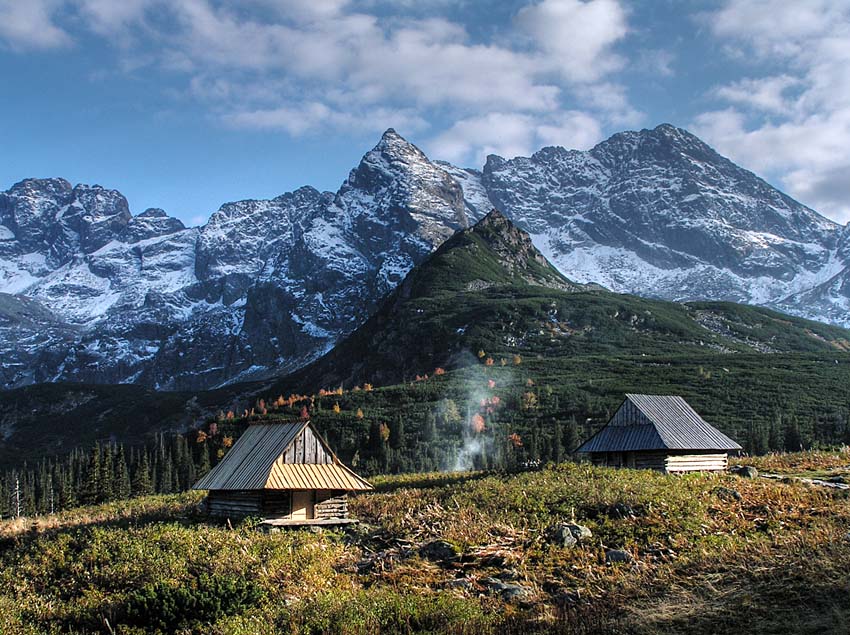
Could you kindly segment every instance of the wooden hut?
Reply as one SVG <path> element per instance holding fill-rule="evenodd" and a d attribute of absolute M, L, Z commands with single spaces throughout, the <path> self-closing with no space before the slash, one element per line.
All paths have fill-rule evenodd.
<path fill-rule="evenodd" d="M 727 468 L 729 451 L 741 451 L 741 446 L 706 422 L 682 397 L 628 394 L 624 402 L 606 425 L 575 451 L 587 454 L 595 465 L 654 469 L 667 473 L 694 471 L 721 471 Z"/>
<path fill-rule="evenodd" d="M 343 465 L 308 420 L 297 423 L 271 423 L 250 425 L 220 462 L 192 488 L 209 491 L 206 503 L 209 515 L 237 519 L 251 516 L 262 517 L 276 525 L 328 525 L 352 522 L 348 517 L 347 492 L 373 489 L 370 484 Z"/>

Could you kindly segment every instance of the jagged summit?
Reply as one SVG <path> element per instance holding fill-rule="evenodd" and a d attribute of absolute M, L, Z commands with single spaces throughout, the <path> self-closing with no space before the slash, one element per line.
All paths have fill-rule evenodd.
<path fill-rule="evenodd" d="M 0 385 L 11 387 L 42 381 L 131 382 L 164 389 L 198 389 L 286 372 L 310 362 L 359 326 L 416 265 L 444 244 L 463 245 L 451 257 L 468 254 L 461 276 L 445 277 L 462 285 L 524 280 L 524 284 L 600 284 L 613 290 L 673 300 L 731 300 L 771 306 L 802 316 L 850 324 L 850 231 L 828 220 L 722 156 L 691 133 L 670 124 L 616 134 L 586 152 L 548 146 L 527 157 L 489 157 L 481 172 L 433 160 L 390 127 L 335 192 L 320 192 L 309 185 L 268 200 L 243 200 L 222 205 L 203 226 L 190 228 L 158 209 L 132 216 L 122 193 L 100 186 L 74 185 L 63 179 L 25 179 L 0 194 L 0 292 L 37 303 L 51 318 L 40 327 L 14 310 L 0 326 Z M 554 276 L 546 259 L 569 278 Z"/>
<path fill-rule="evenodd" d="M 324 357 L 311 364 L 288 380 L 291 386 L 352 385 L 367 381 L 390 383 L 437 366 L 462 364 L 469 355 L 467 329 L 477 328 L 490 329 L 495 322 L 506 328 L 501 322 L 505 315 L 511 315 L 530 298 L 535 302 L 554 293 L 558 299 L 577 292 L 599 290 L 573 283 L 554 268 L 533 245 L 528 234 L 517 226 L 498 210 L 493 209 L 474 225 L 457 232 L 409 272 L 401 283 L 366 322 Z"/>

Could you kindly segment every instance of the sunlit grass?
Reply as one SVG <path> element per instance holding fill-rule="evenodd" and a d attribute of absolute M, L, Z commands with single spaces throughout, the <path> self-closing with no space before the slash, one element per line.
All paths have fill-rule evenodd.
<path fill-rule="evenodd" d="M 564 464 L 537 471 L 508 475 L 481 473 L 422 474 L 375 478 L 376 491 L 352 498 L 349 508 L 365 523 L 354 531 L 262 533 L 250 522 L 234 525 L 202 522 L 194 512 L 199 494 L 149 498 L 71 511 L 56 516 L 0 523 L 0 633 L 14 635 L 53 633 L 153 633 L 153 629 L 130 618 L 142 590 L 156 606 L 171 606 L 169 597 L 190 597 L 190 608 L 170 607 L 168 615 L 181 633 L 438 633 L 629 632 L 634 633 L 719 632 L 829 632 L 850 616 L 846 601 L 850 563 L 850 504 L 845 493 L 801 484 L 707 474 L 665 476 L 654 472 L 597 468 L 580 464 Z M 570 549 L 546 544 L 545 528 L 559 521 L 575 521 L 591 528 L 593 539 Z M 512 604 L 486 593 L 481 580 L 507 570 L 531 594 L 524 603 Z M 429 562 L 418 555 L 418 546 L 435 539 L 448 540 L 460 554 L 454 562 Z M 780 460 L 789 466 L 823 466 L 831 458 L 785 456 Z M 628 550 L 635 563 L 610 566 L 604 552 L 612 548 Z M 205 606 L 205 620 L 192 620 L 191 606 Z M 469 590 L 449 584 L 459 576 L 472 582 Z M 741 501 L 723 495 L 725 488 L 739 492 Z M 216 589 L 227 597 L 209 599 L 207 589 Z M 563 593 L 569 593 L 575 603 L 563 605 Z"/>

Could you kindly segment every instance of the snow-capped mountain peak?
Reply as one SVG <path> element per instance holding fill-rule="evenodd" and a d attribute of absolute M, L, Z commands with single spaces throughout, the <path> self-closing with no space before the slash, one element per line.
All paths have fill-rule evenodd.
<path fill-rule="evenodd" d="M 795 314 L 850 325 L 850 229 L 831 222 L 725 158 L 689 132 L 665 123 L 653 129 L 618 133 L 586 152 L 546 146 L 529 157 L 503 158 L 491 154 L 481 171 L 430 160 L 420 149 L 389 128 L 333 194 L 306 186 L 269 200 L 245 200 L 223 204 L 202 227 L 188 228 L 159 208 L 133 216 L 122 194 L 96 185 L 72 185 L 64 179 L 26 179 L 0 195 L 0 379 L 6 388 L 39 381 L 136 382 L 159 388 L 204 388 L 292 370 L 315 358 L 364 321 L 377 304 L 417 264 L 455 232 L 470 226 L 495 207 L 532 236 L 535 245 L 566 277 L 580 283 L 596 282 L 614 290 L 675 300 L 722 299 L 769 305 Z"/>

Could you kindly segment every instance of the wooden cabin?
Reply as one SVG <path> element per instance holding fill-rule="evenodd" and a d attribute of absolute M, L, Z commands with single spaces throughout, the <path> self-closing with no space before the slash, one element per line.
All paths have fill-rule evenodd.
<path fill-rule="evenodd" d="M 251 516 L 261 517 L 277 525 L 328 525 L 348 523 L 347 492 L 371 490 L 371 485 L 342 464 L 309 421 L 297 423 L 267 423 L 250 425 L 218 464 L 194 485 L 193 490 L 208 490 L 207 511 L 212 516 L 239 519 Z"/>
<path fill-rule="evenodd" d="M 625 400 L 607 424 L 575 451 L 587 454 L 595 465 L 618 467 L 655 469 L 667 473 L 695 471 L 722 471 L 728 468 L 728 453 L 740 451 L 741 446 L 706 422 L 682 397 L 632 394 L 627 394 Z"/>

